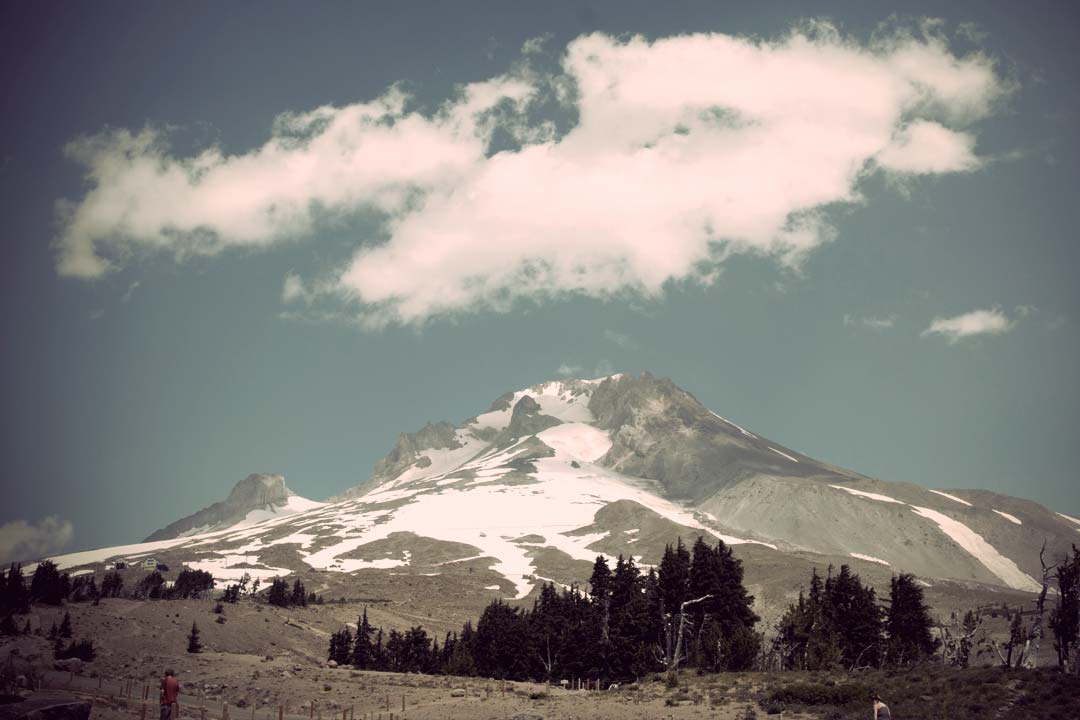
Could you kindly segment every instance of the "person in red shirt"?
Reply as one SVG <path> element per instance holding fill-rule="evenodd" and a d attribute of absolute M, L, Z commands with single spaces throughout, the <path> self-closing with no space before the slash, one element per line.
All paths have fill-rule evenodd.
<path fill-rule="evenodd" d="M 165 670 L 165 677 L 162 679 L 160 687 L 160 720 L 175 720 L 178 716 L 178 697 L 180 690 L 180 685 L 172 669 Z"/>

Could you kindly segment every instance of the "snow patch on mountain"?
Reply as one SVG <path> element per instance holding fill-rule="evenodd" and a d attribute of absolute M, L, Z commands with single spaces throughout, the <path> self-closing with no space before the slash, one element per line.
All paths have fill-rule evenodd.
<path fill-rule="evenodd" d="M 795 458 L 773 447 L 769 446 L 769 450 L 793 462 L 798 463 L 799 461 Z"/>
<path fill-rule="evenodd" d="M 995 509 L 992 511 L 1007 520 L 1017 525 L 1022 525 L 1022 521 L 1016 517 L 1008 513 Z"/>
<path fill-rule="evenodd" d="M 605 432 L 587 424 L 579 423 L 565 423 L 545 430 L 535 435 L 539 440 L 556 451 L 557 457 L 567 457 L 571 459 L 589 462 L 595 462 L 611 449 L 612 443 L 610 436 Z"/>
<path fill-rule="evenodd" d="M 724 422 L 740 431 L 744 435 L 752 439 L 758 439 L 758 437 L 749 431 L 714 412 L 710 411 L 712 415 Z"/>
<path fill-rule="evenodd" d="M 1080 526 L 1080 519 L 1073 517 L 1063 513 L 1058 512 L 1056 514 L 1065 519 Z M 1080 531 L 1080 529 L 1077 530 Z"/>
<path fill-rule="evenodd" d="M 1037 591 L 1041 589 L 1041 585 L 1023 571 L 1010 559 L 1004 556 L 978 534 L 962 523 L 939 512 L 928 508 L 911 506 L 913 512 L 934 522 L 948 536 L 977 559 L 1008 586 L 1022 590 Z"/>
<path fill-rule="evenodd" d="M 853 552 L 848 554 L 854 558 L 889 566 L 892 564 L 884 560 L 868 555 Z"/>
<path fill-rule="evenodd" d="M 857 496 L 878 501 L 904 505 L 907 504 L 888 496 L 881 494 L 863 491 L 839 485 L 830 485 L 829 487 L 847 492 L 848 493 Z"/>
<path fill-rule="evenodd" d="M 953 495 L 944 492 L 939 490 L 930 489 L 929 492 L 939 495 L 969 507 L 973 507 L 971 503 Z"/>

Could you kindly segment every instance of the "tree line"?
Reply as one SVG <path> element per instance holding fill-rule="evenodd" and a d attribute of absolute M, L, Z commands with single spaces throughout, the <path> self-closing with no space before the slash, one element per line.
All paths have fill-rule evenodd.
<path fill-rule="evenodd" d="M 587 593 L 574 586 L 558 590 L 553 582 L 544 584 L 531 609 L 520 609 L 497 599 L 488 605 L 475 623 L 466 622 L 459 633 L 447 633 L 441 645 L 420 626 L 402 633 L 370 627 L 366 611 L 358 620 L 355 636 L 347 626 L 331 637 L 328 658 L 336 663 L 364 669 L 425 672 L 519 680 L 587 677 L 615 681 L 627 680 L 658 670 L 673 671 L 684 665 L 714 671 L 754 668 L 762 641 L 753 628 L 759 619 L 752 609 L 753 599 L 743 584 L 743 567 L 723 541 L 712 547 L 700 536 L 690 550 L 680 540 L 666 547 L 659 567 L 642 574 L 632 558 L 619 556 L 613 569 L 605 557 L 596 557 Z"/>
<path fill-rule="evenodd" d="M 853 670 L 865 667 L 904 667 L 937 660 L 967 667 L 973 648 L 971 634 L 955 636 L 933 619 L 918 580 L 905 572 L 892 577 L 887 598 L 882 598 L 845 564 L 836 573 L 830 565 L 824 578 L 813 568 L 807 589 L 787 608 L 770 638 L 754 629 L 759 620 L 744 584 L 742 564 L 722 541 L 711 547 L 700 536 L 689 551 L 681 542 L 667 546 L 658 569 L 642 573 L 631 558 L 618 557 L 613 571 L 604 556 L 597 557 L 586 593 L 573 586 L 559 591 L 553 583 L 544 584 L 531 609 L 520 609 L 497 599 L 488 605 L 475 623 L 467 621 L 459 633 L 447 633 L 441 644 L 418 625 L 404 632 L 371 627 L 365 607 L 354 635 L 348 626 L 331 636 L 328 659 L 362 669 L 540 680 L 588 677 L 617 682 L 689 666 L 705 672 L 744 670 Z M 1080 554 L 1074 546 L 1072 555 L 1054 567 L 1059 599 L 1047 622 L 1062 670 L 1080 672 Z M 955 624 L 970 629 L 978 616 L 970 612 Z M 1009 646 L 1031 638 L 1016 637 L 1017 613 Z"/>

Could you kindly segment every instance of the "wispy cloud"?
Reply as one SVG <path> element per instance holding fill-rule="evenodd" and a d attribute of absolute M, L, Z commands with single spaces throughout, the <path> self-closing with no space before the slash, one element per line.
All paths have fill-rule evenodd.
<path fill-rule="evenodd" d="M 1015 323 L 1006 316 L 1000 309 L 1000 308 L 977 310 L 952 317 L 935 317 L 928 328 L 920 334 L 924 337 L 937 335 L 945 338 L 951 345 L 967 338 L 983 335 L 999 335 L 1007 332 L 1013 328 Z"/>
<path fill-rule="evenodd" d="M 56 516 L 48 516 L 35 525 L 23 520 L 16 520 L 0 525 L 0 562 L 9 562 L 15 560 L 34 560 L 61 550 L 71 543 L 74 533 L 73 525 L 68 521 L 62 520 Z"/>
<path fill-rule="evenodd" d="M 125 303 L 129 302 L 133 295 L 136 289 L 141 286 L 141 281 L 136 280 L 131 282 L 125 292 L 121 297 L 121 302 Z"/>
<path fill-rule="evenodd" d="M 635 341 L 628 335 L 608 329 L 604 331 L 603 335 L 605 339 L 625 349 L 631 349 L 637 346 L 636 345 Z"/>
<path fill-rule="evenodd" d="M 833 234 L 827 207 L 862 201 L 858 182 L 873 171 L 908 178 L 977 168 L 974 127 L 1008 89 L 988 57 L 977 52 L 957 57 L 932 23 L 915 32 L 899 27 L 864 44 L 819 21 L 769 41 L 712 33 L 656 39 L 590 34 L 570 41 L 555 74 L 532 69 L 536 43 L 530 41 L 522 60 L 509 73 L 465 86 L 433 112 L 421 112 L 409 95 L 394 87 L 375 100 L 279 116 L 271 139 L 247 153 L 230 155 L 215 146 L 188 158 L 171 152 L 164 133 L 154 129 L 111 131 L 69 143 L 66 154 L 85 168 L 89 189 L 80 200 L 60 204 L 59 273 L 94 278 L 118 266 L 135 251 L 168 251 L 177 257 L 215 254 L 232 247 L 259 248 L 310 238 L 321 220 L 371 209 L 386 218 L 384 243 L 358 245 L 352 259 L 306 287 L 342 303 L 369 326 L 421 323 L 440 314 L 510 309 L 519 300 L 541 301 L 573 295 L 607 298 L 617 295 L 657 296 L 671 280 L 709 283 L 725 258 L 741 253 L 769 256 L 782 266 L 794 267 Z M 573 128 L 558 131 L 551 106 L 579 117 Z M 514 136 L 519 148 L 493 152 L 496 131 Z"/>
<path fill-rule="evenodd" d="M 896 319 L 896 315 L 890 315 L 882 317 L 869 316 L 861 317 L 845 314 L 843 318 L 843 323 L 845 327 L 858 327 L 881 331 L 894 327 Z"/>
<path fill-rule="evenodd" d="M 580 375 L 582 370 L 581 366 L 562 363 L 557 370 L 558 375 L 565 377 L 572 377 Z"/>

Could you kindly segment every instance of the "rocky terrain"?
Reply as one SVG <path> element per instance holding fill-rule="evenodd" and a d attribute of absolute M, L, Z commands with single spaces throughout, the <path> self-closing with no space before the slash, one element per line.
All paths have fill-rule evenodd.
<path fill-rule="evenodd" d="M 226 499 L 174 522 L 148 536 L 143 542 L 152 542 L 201 534 L 243 525 L 248 525 L 272 518 L 309 510 L 322 504 L 299 497 L 286 486 L 284 476 L 264 473 L 254 473 L 237 483 Z"/>

